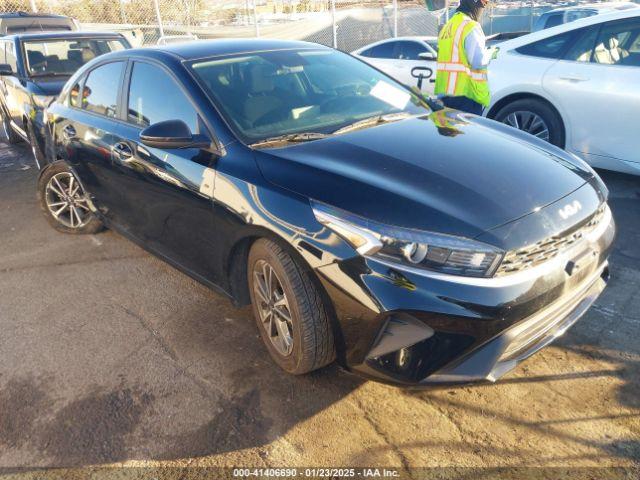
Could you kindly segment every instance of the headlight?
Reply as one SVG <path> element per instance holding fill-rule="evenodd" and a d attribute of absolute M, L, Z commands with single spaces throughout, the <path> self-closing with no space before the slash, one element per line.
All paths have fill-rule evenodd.
<path fill-rule="evenodd" d="M 493 275 L 501 262 L 504 252 L 492 246 L 470 239 L 443 234 L 384 225 L 312 200 L 311 204 L 316 218 L 322 224 L 333 231 L 353 246 L 359 254 L 402 265 L 456 275 L 478 277 L 489 277 Z"/>
<path fill-rule="evenodd" d="M 36 94 L 32 95 L 33 101 L 36 106 L 43 109 L 49 106 L 51 103 L 55 98 L 55 96 L 35 95 Z"/>

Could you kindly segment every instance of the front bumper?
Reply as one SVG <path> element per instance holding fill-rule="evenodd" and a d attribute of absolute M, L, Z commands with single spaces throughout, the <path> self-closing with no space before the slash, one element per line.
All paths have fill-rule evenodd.
<path fill-rule="evenodd" d="M 609 274 L 607 259 L 615 234 L 615 222 L 612 218 L 576 249 L 565 252 L 547 263 L 513 275 L 488 279 L 474 279 L 402 269 L 368 258 L 357 258 L 320 267 L 317 272 L 333 302 L 340 325 L 339 357 L 346 368 L 366 377 L 388 383 L 413 386 L 496 380 L 568 330 L 590 307 L 606 286 Z M 568 268 L 580 259 L 581 269 Z"/>

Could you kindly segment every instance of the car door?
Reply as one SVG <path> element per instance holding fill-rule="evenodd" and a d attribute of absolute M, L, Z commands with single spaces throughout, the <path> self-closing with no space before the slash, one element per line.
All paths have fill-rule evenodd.
<path fill-rule="evenodd" d="M 109 221 L 117 220 L 114 216 L 119 210 L 121 197 L 117 189 L 117 184 L 112 167 L 112 147 L 117 142 L 119 130 L 122 123 L 119 119 L 118 100 L 125 70 L 126 62 L 121 60 L 101 64 L 92 69 L 71 87 L 66 102 L 68 107 L 65 111 L 66 115 L 55 124 L 54 136 L 62 146 L 67 159 L 77 171 L 87 191 L 92 195 L 95 204 Z"/>
<path fill-rule="evenodd" d="M 16 44 L 12 41 L 7 41 L 5 47 L 5 63 L 11 66 L 14 74 L 10 75 L 4 77 L 4 87 L 6 103 L 5 104 L 11 119 L 17 127 L 23 127 L 22 118 L 24 114 L 24 104 L 29 101 L 25 88 L 26 84 L 26 80 L 22 75 L 19 69 L 16 54 Z"/>
<path fill-rule="evenodd" d="M 212 207 L 214 172 L 212 168 L 216 158 L 210 150 L 198 148 L 162 149 L 145 146 L 139 136 L 145 127 L 167 120 L 182 120 L 192 132 L 211 136 L 198 111 L 179 81 L 162 65 L 137 59 L 129 65 L 127 77 L 128 86 L 122 100 L 126 108 L 126 122 L 122 127 L 118 141 L 113 146 L 113 169 L 117 178 L 117 190 L 120 196 L 118 223 L 152 250 L 200 277 L 216 283 L 219 273 L 214 260 L 216 227 Z"/>
<path fill-rule="evenodd" d="M 380 43 L 360 53 L 360 56 L 368 63 L 382 71 L 388 75 L 398 80 L 397 75 L 399 72 L 398 65 L 398 61 L 395 50 L 396 41 L 393 40 Z"/>
<path fill-rule="evenodd" d="M 436 54 L 431 49 L 421 42 L 412 40 L 396 41 L 395 54 L 398 60 L 396 66 L 398 73 L 394 76 L 407 86 L 419 86 L 423 92 L 433 93 L 435 81 L 436 69 Z M 420 57 L 423 54 L 429 53 L 435 56 L 432 61 Z"/>
<path fill-rule="evenodd" d="M 637 136 L 637 116 L 640 109 L 640 94 L 638 88 L 640 84 L 640 17 L 604 23 L 600 28 L 590 26 L 579 30 L 574 43 L 562 59 L 555 63 L 546 73 L 543 79 L 543 86 L 553 97 L 558 106 L 568 117 L 567 148 L 587 158 L 593 165 L 605 168 L 615 168 L 620 160 L 640 163 L 640 142 Z"/>

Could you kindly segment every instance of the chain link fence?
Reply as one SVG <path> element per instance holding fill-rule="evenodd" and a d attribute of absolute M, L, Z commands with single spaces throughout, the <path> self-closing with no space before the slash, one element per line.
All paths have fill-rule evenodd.
<path fill-rule="evenodd" d="M 311 41 L 350 51 L 375 41 L 395 36 L 435 36 L 447 17 L 446 0 L 238 0 L 234 1 L 208 0 L 0 0 L 0 11 L 7 12 L 19 11 L 60 14 L 76 18 L 84 30 L 118 31 L 126 35 L 134 46 L 141 46 L 187 39 L 196 37 L 200 39 L 254 37 L 279 38 Z M 529 8 L 522 2 L 520 8 L 493 8 L 485 15 L 484 28 L 487 33 L 529 30 L 535 19 L 545 8 Z"/>

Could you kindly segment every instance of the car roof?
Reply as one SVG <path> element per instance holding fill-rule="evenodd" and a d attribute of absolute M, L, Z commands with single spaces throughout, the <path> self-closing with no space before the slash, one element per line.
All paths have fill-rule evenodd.
<path fill-rule="evenodd" d="M 306 49 L 314 48 L 317 49 L 329 49 L 329 47 L 311 42 L 268 39 L 257 39 L 253 38 L 239 39 L 232 39 L 196 40 L 189 40 L 185 42 L 141 48 L 127 51 L 126 53 L 145 56 L 145 52 L 150 52 L 167 53 L 185 60 L 191 60 L 210 57 L 248 53 L 273 50 Z"/>
<path fill-rule="evenodd" d="M 437 41 L 439 37 L 435 36 L 401 36 L 397 37 L 392 37 L 384 39 L 368 44 L 357 49 L 352 52 L 356 54 L 361 52 L 369 48 L 385 43 L 393 41 L 398 41 L 409 40 L 416 41 L 416 40 L 425 42 L 430 41 Z"/>
<path fill-rule="evenodd" d="M 556 8 L 544 13 L 544 15 L 569 11 L 582 10 L 594 10 L 601 11 L 622 10 L 632 8 L 636 8 L 640 6 L 636 4 L 629 2 L 606 2 L 604 3 L 594 3 L 582 4 L 571 6 Z"/>
<path fill-rule="evenodd" d="M 30 13 L 22 11 L 12 12 L 0 13 L 0 19 L 9 18 L 48 18 L 67 19 L 71 19 L 71 17 L 60 15 L 50 14 Z"/>
<path fill-rule="evenodd" d="M 10 34 L 0 37 L 5 40 L 17 39 L 22 40 L 38 40 L 55 39 L 68 38 L 72 39 L 77 38 L 85 38 L 89 37 L 96 38 L 105 38 L 122 37 L 122 34 L 115 32 L 76 31 L 60 31 L 56 32 L 47 32 L 39 33 L 41 32 L 33 33 L 35 32 Z"/>
<path fill-rule="evenodd" d="M 580 28 L 598 24 L 610 21 L 621 20 L 631 18 L 640 17 L 640 8 L 636 8 L 625 10 L 617 10 L 577 20 L 546 29 L 538 31 L 513 39 L 499 43 L 500 50 L 509 50 L 541 40 L 559 34 Z"/>

